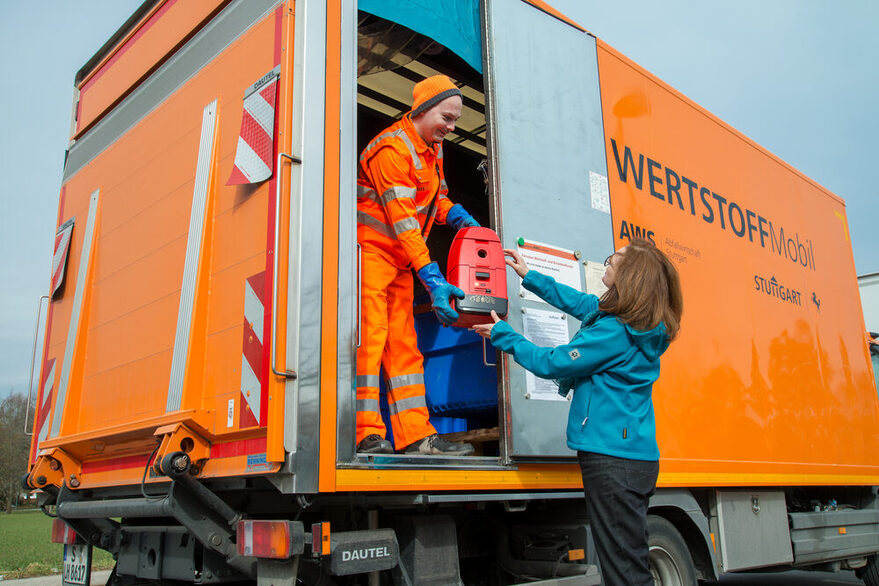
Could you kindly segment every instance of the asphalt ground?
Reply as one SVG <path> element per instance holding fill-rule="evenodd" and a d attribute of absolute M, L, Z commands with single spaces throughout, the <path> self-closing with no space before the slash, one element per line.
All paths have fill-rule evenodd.
<path fill-rule="evenodd" d="M 855 577 L 854 572 L 844 571 L 832 573 L 822 572 L 788 571 L 790 572 L 749 574 L 726 575 L 717 583 L 721 586 L 846 586 L 863 585 L 863 582 Z M 34 578 L 0 581 L 5 586 L 57 586 L 61 584 L 61 575 L 53 575 Z M 110 574 L 110 570 L 106 571 L 93 572 L 91 576 L 91 586 L 101 586 L 105 584 Z"/>
<path fill-rule="evenodd" d="M 61 574 L 45 576 L 32 578 L 9 580 L 4 580 L 0 581 L 3 586 L 13 585 L 18 586 L 59 586 L 61 583 Z M 101 586 L 105 585 L 111 573 L 110 570 L 92 572 L 90 582 L 94 586 Z"/>

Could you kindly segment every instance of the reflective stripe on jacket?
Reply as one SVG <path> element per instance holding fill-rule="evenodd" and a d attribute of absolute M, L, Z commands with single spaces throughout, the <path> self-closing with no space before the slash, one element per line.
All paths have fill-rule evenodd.
<path fill-rule="evenodd" d="M 358 167 L 358 241 L 365 249 L 379 252 L 400 268 L 412 267 L 418 270 L 431 261 L 425 241 L 434 222 L 443 223 L 452 204 L 447 197 L 448 190 L 443 173 L 442 147 L 439 143 L 428 145 L 420 138 L 407 113 L 402 119 L 386 129 L 370 142 L 360 155 Z"/>

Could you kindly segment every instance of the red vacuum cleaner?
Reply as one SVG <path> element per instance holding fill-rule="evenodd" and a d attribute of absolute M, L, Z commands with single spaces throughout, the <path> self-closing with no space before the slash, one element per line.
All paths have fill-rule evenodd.
<path fill-rule="evenodd" d="M 467 328 L 473 325 L 493 322 L 490 313 L 492 309 L 501 317 L 507 316 L 508 304 L 506 281 L 506 269 L 503 250 L 499 237 L 492 229 L 483 227 L 471 227 L 458 230 L 450 248 L 447 266 L 447 281 L 465 291 L 465 298 L 461 300 L 451 299 L 451 305 L 459 314 L 459 318 L 452 326 Z"/>

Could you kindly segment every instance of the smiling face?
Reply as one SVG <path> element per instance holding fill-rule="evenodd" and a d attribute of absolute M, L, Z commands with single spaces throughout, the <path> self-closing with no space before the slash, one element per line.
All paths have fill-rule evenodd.
<path fill-rule="evenodd" d="M 455 130 L 455 125 L 462 112 L 463 104 L 461 96 L 452 96 L 447 98 L 412 120 L 413 125 L 421 138 L 429 145 L 435 143 L 441 142 L 446 134 Z"/>
<path fill-rule="evenodd" d="M 625 252 L 627 247 L 623 247 L 610 256 L 608 258 L 605 262 L 606 266 L 605 273 L 602 278 L 602 282 L 609 288 L 612 287 L 616 279 L 616 272 L 620 262 Z"/>

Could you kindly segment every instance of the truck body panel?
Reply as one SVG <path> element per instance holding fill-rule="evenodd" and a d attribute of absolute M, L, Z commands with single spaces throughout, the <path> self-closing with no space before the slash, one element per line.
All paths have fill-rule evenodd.
<path fill-rule="evenodd" d="M 280 306 L 284 332 L 275 332 L 284 363 L 296 364 L 307 351 L 321 378 L 287 383 L 269 375 L 272 299 L 275 178 L 258 187 L 225 186 L 237 144 L 240 90 L 280 63 L 288 17 L 279 8 L 265 14 L 178 88 L 171 90 L 125 132 L 77 168 L 67 171 L 58 221 L 87 216 L 88 196 L 100 190 L 95 253 L 79 320 L 83 331 L 66 357 L 73 281 L 53 304 L 45 364 L 70 362 L 70 380 L 61 404 L 55 401 L 48 446 L 62 446 L 61 437 L 129 427 L 160 419 L 177 408 L 192 411 L 191 423 L 213 438 L 242 436 L 250 447 L 272 427 L 274 440 L 259 449 L 277 463 L 296 450 L 297 402 L 274 400 L 288 390 L 319 397 L 321 478 L 351 475 L 335 469 L 335 437 L 350 427 L 330 401 L 335 393 L 344 404 L 347 387 L 334 370 L 344 360 L 353 365 L 345 334 L 355 321 L 333 295 L 336 257 L 352 262 L 353 224 L 334 234 L 351 198 L 331 195 L 346 190 L 339 178 L 353 159 L 349 152 L 336 157 L 339 171 L 326 160 L 323 173 L 308 164 L 290 167 L 292 203 L 282 224 L 292 237 L 278 269 L 298 272 L 278 294 L 296 300 L 305 285 L 324 288 L 302 308 Z M 615 245 L 643 232 L 679 262 L 688 303 L 682 338 L 671 348 L 655 393 L 663 461 L 660 485 L 823 483 L 875 482 L 877 447 L 870 442 L 879 417 L 875 394 L 865 393 L 871 373 L 852 308 L 857 289 L 830 285 L 853 275 L 842 200 L 837 199 L 599 41 L 594 78 L 583 83 L 602 93 L 586 101 L 602 108 L 601 125 L 607 166 L 597 159 L 580 171 L 608 176 Z M 558 183 L 559 211 L 515 220 L 532 191 L 547 187 L 548 176 L 523 184 L 529 150 L 504 148 L 505 132 L 518 134 L 502 104 L 494 104 L 498 132 L 499 231 L 508 247 L 523 233 L 551 240 L 554 217 L 590 195 L 587 175 Z M 216 142 L 196 290 L 182 396 L 168 399 L 194 185 L 201 130 L 200 108 L 218 99 Z M 515 442 L 535 441 L 529 418 L 564 420 L 566 403 L 522 402 L 522 373 L 503 391 L 509 416 L 507 456 L 570 456 L 559 430 L 547 429 L 548 448 L 515 448 Z M 501 89 L 522 60 L 503 47 L 489 67 Z M 512 21 L 529 22 L 536 39 L 565 23 L 522 3 L 531 14 Z M 609 253 L 605 228 L 588 229 L 582 254 L 595 261 Z M 304 319 L 314 319 L 309 331 L 322 331 L 319 355 L 300 345 Z M 83 232 L 74 230 L 68 274 L 78 274 Z M 321 250 L 324 261 L 309 279 L 302 279 L 310 249 Z M 327 156 L 340 148 L 324 139 L 299 144 Z M 336 106 L 338 115 L 312 123 L 330 137 L 345 107 Z M 579 219 L 571 215 L 570 239 L 554 239 L 562 247 L 577 248 Z M 198 18 L 165 10 L 162 19 L 193 27 Z M 296 117 L 295 104 L 279 99 L 278 117 Z M 548 124 L 531 122 L 531 141 L 549 135 Z M 320 186 L 325 195 L 321 206 L 300 193 Z M 306 98 L 333 105 L 327 88 Z M 717 287 L 717 271 L 738 286 Z M 124 65 L 110 60 L 97 69 L 111 71 Z M 117 81 L 116 94 L 125 95 L 129 81 Z M 722 418 L 691 417 L 693 413 L 724 413 Z M 505 173 L 518 171 L 502 194 Z M 740 439 L 760 431 L 754 445 Z M 310 223 L 323 211 L 323 228 Z M 593 37 L 570 27 L 572 37 Z M 99 99 L 81 93 L 81 104 Z M 831 433 L 844 425 L 848 436 Z M 683 133 L 690 140 L 668 140 Z M 508 289 L 519 290 L 512 276 Z"/>
<path fill-rule="evenodd" d="M 617 246 L 624 245 L 627 235 L 641 229 L 678 263 L 686 306 L 680 337 L 663 358 L 663 372 L 654 393 L 665 481 L 674 484 L 674 477 L 689 483 L 705 475 L 713 485 L 742 480 L 752 484 L 822 484 L 834 476 L 845 482 L 875 484 L 879 470 L 875 431 L 879 422 L 875 393 L 869 392 L 871 374 L 857 306 L 856 280 L 843 202 L 602 43 L 598 44 L 609 175 Z"/>
<path fill-rule="evenodd" d="M 66 394 L 55 402 L 47 445 L 67 445 L 65 439 L 88 435 L 90 441 L 100 441 L 103 429 L 109 436 L 140 434 L 144 446 L 153 444 L 154 422 L 176 419 L 169 412 L 187 413 L 186 419 L 213 438 L 225 437 L 216 456 L 254 461 L 239 468 L 262 471 L 275 466 L 265 461 L 269 400 L 268 360 L 261 343 L 269 334 L 266 287 L 270 287 L 274 230 L 274 183 L 251 187 L 225 186 L 241 123 L 241 91 L 279 63 L 285 13 L 278 10 L 268 12 L 201 70 L 158 102 L 124 134 L 101 150 L 65 181 L 60 216 L 79 217 L 84 229 L 89 197 L 96 190 L 100 195 L 94 256 L 79 321 L 80 333 L 72 354 L 66 350 L 69 317 L 66 305 L 73 302 L 75 281 L 68 282 L 66 292 L 53 306 L 53 328 L 47 339 L 46 361 L 72 364 Z M 207 196 L 200 219 L 194 213 L 199 155 L 208 156 Z M 79 272 L 83 232 L 76 231 L 71 242 L 69 276 Z M 79 460 L 106 461 L 114 448 L 99 445 L 102 450 L 76 449 Z M 217 99 L 216 130 L 212 124 L 206 145 L 202 110 Z M 174 390 L 171 371 L 176 348 L 187 341 L 178 370 L 183 376 Z M 195 296 L 188 307 L 180 307 L 187 278 Z M 197 226 L 203 237 L 191 243 L 188 234 Z M 132 445 L 110 459 L 129 455 Z M 142 470 L 147 454 L 142 454 L 136 466 Z M 178 337 L 178 326 L 191 326 Z M 140 475 L 131 467 L 129 481 Z M 188 259 L 191 274 L 183 275 Z"/>
<path fill-rule="evenodd" d="M 75 137 L 79 136 L 131 89 L 141 81 L 159 65 L 192 34 L 200 29 L 203 24 L 214 15 L 216 10 L 224 4 L 224 0 L 199 0 L 195 2 L 167 2 L 153 5 L 144 15 L 135 14 L 132 18 L 138 18 L 135 24 L 129 28 L 121 39 L 117 39 L 111 50 L 105 53 L 97 64 L 87 64 L 84 77 L 77 79 L 77 88 L 80 98 L 77 105 Z"/>

